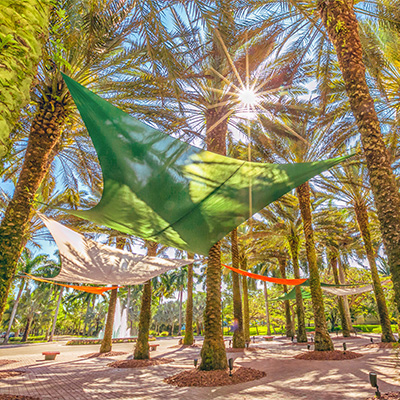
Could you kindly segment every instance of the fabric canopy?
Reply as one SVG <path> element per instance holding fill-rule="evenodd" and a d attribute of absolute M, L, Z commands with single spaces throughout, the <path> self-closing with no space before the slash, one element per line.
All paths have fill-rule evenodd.
<path fill-rule="evenodd" d="M 347 157 L 342 157 L 317 162 L 293 164 L 264 164 L 241 161 L 199 149 L 143 124 L 85 88 L 67 76 L 63 75 L 65 81 L 91 137 L 102 168 L 104 188 L 101 200 L 94 208 L 87 210 L 63 210 L 74 215 L 122 232 L 195 253 L 206 255 L 214 244 L 252 215 L 294 188 L 320 173 L 339 163 Z M 249 190 L 251 190 L 252 206 L 249 205 Z"/>
<path fill-rule="evenodd" d="M 222 264 L 224 267 L 229 269 L 239 274 L 255 279 L 257 279 L 268 282 L 273 283 L 288 285 L 299 285 L 308 280 L 306 279 L 288 279 L 278 278 L 268 277 L 266 276 L 253 273 L 243 270 L 234 268 L 234 267 Z"/>
<path fill-rule="evenodd" d="M 180 259 L 166 259 L 135 254 L 95 242 L 53 220 L 50 219 L 43 215 L 38 213 L 40 217 L 52 235 L 59 249 L 62 266 L 60 272 L 55 278 L 45 278 L 54 281 L 95 284 L 103 284 L 134 285 L 141 284 L 169 270 L 193 263 L 194 260 L 188 259 L 184 260 Z"/>
<path fill-rule="evenodd" d="M 373 286 L 374 285 L 370 284 L 365 286 L 356 288 L 337 288 L 327 287 L 321 286 L 322 290 L 329 293 L 340 296 L 352 295 L 365 293 L 373 290 Z M 386 280 L 380 283 L 383 285 L 385 285 L 391 282 L 391 280 Z"/>
<path fill-rule="evenodd" d="M 76 290 L 82 291 L 95 294 L 104 295 L 104 292 L 115 289 L 119 289 L 119 286 L 105 287 L 82 286 L 57 283 L 52 281 L 51 280 L 38 277 L 25 273 L 24 277 L 26 276 L 31 279 L 41 282 L 49 283 L 64 287 L 72 288 Z"/>
<path fill-rule="evenodd" d="M 278 298 L 272 299 L 268 301 L 270 302 L 279 301 L 292 300 L 296 300 L 296 292 L 294 287 L 293 289 L 284 295 Z M 312 294 L 301 287 L 301 294 L 303 299 L 310 299 Z"/>

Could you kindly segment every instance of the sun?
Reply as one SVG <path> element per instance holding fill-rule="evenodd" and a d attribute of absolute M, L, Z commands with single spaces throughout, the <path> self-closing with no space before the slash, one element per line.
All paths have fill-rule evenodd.
<path fill-rule="evenodd" d="M 243 105 L 252 107 L 253 106 L 257 105 L 260 100 L 260 99 L 256 92 L 250 89 L 243 89 L 238 92 L 238 97 L 240 101 Z"/>

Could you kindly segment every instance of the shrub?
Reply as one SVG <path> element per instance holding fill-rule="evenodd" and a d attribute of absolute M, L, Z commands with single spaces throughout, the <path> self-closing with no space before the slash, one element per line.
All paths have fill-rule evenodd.
<path fill-rule="evenodd" d="M 164 331 L 160 333 L 160 336 L 163 337 L 169 336 L 169 332 L 165 331 Z"/>

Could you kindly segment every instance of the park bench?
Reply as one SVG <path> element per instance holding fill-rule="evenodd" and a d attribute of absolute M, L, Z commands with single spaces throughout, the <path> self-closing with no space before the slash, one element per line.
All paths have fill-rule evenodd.
<path fill-rule="evenodd" d="M 149 343 L 149 347 L 150 351 L 155 351 L 157 350 L 157 346 L 159 346 L 159 344 L 153 344 Z"/>
<path fill-rule="evenodd" d="M 272 336 L 264 336 L 263 338 L 267 341 L 273 341 L 274 337 Z"/>
<path fill-rule="evenodd" d="M 61 353 L 57 351 L 48 351 L 46 352 L 42 352 L 42 356 L 43 355 L 45 356 L 45 360 L 55 360 L 56 356 Z"/>

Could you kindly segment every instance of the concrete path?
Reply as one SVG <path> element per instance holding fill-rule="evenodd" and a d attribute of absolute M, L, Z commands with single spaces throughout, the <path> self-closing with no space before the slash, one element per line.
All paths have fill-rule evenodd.
<path fill-rule="evenodd" d="M 128 355 L 104 359 L 82 359 L 77 356 L 98 351 L 99 346 L 65 346 L 65 342 L 45 344 L 0 346 L 0 359 L 13 359 L 15 363 L 0 367 L 0 370 L 14 369 L 25 371 L 25 374 L 0 380 L 0 393 L 4 393 L 36 396 L 44 400 L 135 399 L 176 399 L 189 400 L 198 399 L 251 400 L 255 399 L 292 400 L 304 399 L 327 400 L 363 400 L 374 393 L 368 382 L 368 372 L 373 371 L 377 372 L 381 391 L 400 391 L 400 365 L 396 368 L 397 358 L 392 350 L 368 349 L 362 346 L 369 343 L 371 335 L 366 335 L 361 339 L 346 340 L 348 350 L 362 352 L 364 356 L 355 360 L 339 361 L 311 361 L 295 360 L 293 356 L 306 350 L 305 346 L 293 345 L 285 338 L 280 338 L 270 342 L 265 342 L 259 337 L 253 345 L 258 351 L 241 353 L 228 353 L 228 357 L 236 359 L 234 364 L 266 371 L 267 376 L 262 379 L 237 385 L 209 388 L 177 388 L 163 383 L 164 378 L 193 367 L 193 360 L 199 357 L 199 348 L 181 348 L 177 345 L 178 339 L 164 339 L 156 341 L 161 345 L 151 355 L 174 358 L 174 363 L 138 369 L 118 369 L 106 367 L 111 361 L 126 359 Z M 43 361 L 42 351 L 50 350 L 61 351 L 56 361 Z M 132 352 L 133 344 L 115 344 L 112 350 Z M 335 340 L 336 349 L 342 349 L 342 340 Z"/>

